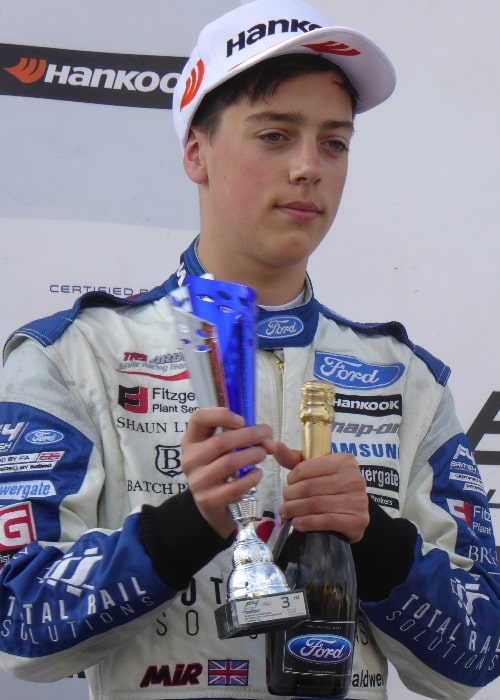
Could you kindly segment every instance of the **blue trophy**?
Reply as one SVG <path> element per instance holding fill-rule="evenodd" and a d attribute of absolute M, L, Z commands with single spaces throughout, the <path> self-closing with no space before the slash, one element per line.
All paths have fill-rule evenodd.
<path fill-rule="evenodd" d="M 256 305 L 254 290 L 245 286 L 216 280 L 209 277 L 188 276 L 184 285 L 169 295 L 187 365 L 200 407 L 225 406 L 244 417 L 247 425 L 254 424 L 255 399 Z M 260 633 L 279 626 L 285 626 L 308 617 L 304 592 L 290 589 L 282 572 L 274 562 L 269 548 L 257 535 L 255 529 L 258 506 L 255 489 L 251 489 L 239 502 L 230 504 L 229 508 L 238 530 L 233 552 L 233 569 L 227 581 L 227 601 L 215 611 L 218 634 L 221 639 Z M 231 478 L 238 478 L 254 467 L 249 465 Z"/>

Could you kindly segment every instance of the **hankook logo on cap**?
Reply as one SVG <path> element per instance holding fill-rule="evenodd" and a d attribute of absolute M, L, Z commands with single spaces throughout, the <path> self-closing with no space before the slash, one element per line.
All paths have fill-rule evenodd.
<path fill-rule="evenodd" d="M 180 106 L 181 110 L 193 100 L 198 92 L 204 77 L 205 69 L 203 61 L 199 59 L 191 71 L 186 81 L 185 89 L 181 99 Z"/>
<path fill-rule="evenodd" d="M 360 55 L 360 51 L 345 44 L 340 42 L 330 41 L 325 42 L 308 44 L 304 44 L 305 47 L 320 53 L 325 53 L 337 55 L 352 56 Z"/>

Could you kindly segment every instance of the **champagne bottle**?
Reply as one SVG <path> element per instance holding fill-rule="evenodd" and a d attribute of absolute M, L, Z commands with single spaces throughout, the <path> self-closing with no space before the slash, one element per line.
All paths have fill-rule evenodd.
<path fill-rule="evenodd" d="M 269 692 L 276 695 L 287 695 L 303 697 L 346 697 L 350 687 L 357 609 L 356 575 L 350 545 L 342 536 L 331 531 L 299 532 L 287 521 L 283 527 L 274 550 L 274 559 L 283 572 L 291 589 L 301 588 L 305 590 L 310 619 L 267 633 L 266 638 L 267 670 L 267 683 Z M 303 424 L 302 435 L 302 450 L 304 458 L 322 456 L 331 453 L 331 438 L 334 410 L 334 388 L 329 382 L 314 380 L 303 384 L 300 417 Z"/>

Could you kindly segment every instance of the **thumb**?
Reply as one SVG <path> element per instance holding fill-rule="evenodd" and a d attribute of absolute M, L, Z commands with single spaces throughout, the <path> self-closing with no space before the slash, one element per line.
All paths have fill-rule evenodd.
<path fill-rule="evenodd" d="M 289 448 L 283 442 L 275 441 L 273 447 L 272 454 L 276 461 L 282 466 L 290 470 L 294 468 L 299 462 L 303 461 L 303 456 L 301 451 Z"/>

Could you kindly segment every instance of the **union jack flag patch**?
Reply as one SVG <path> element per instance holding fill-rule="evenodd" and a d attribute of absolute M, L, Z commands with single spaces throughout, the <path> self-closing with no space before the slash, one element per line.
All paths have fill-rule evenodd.
<path fill-rule="evenodd" d="M 222 660 L 208 660 L 208 685 L 235 686 L 248 686 L 248 675 L 249 661 L 239 660 L 224 659 Z"/>

